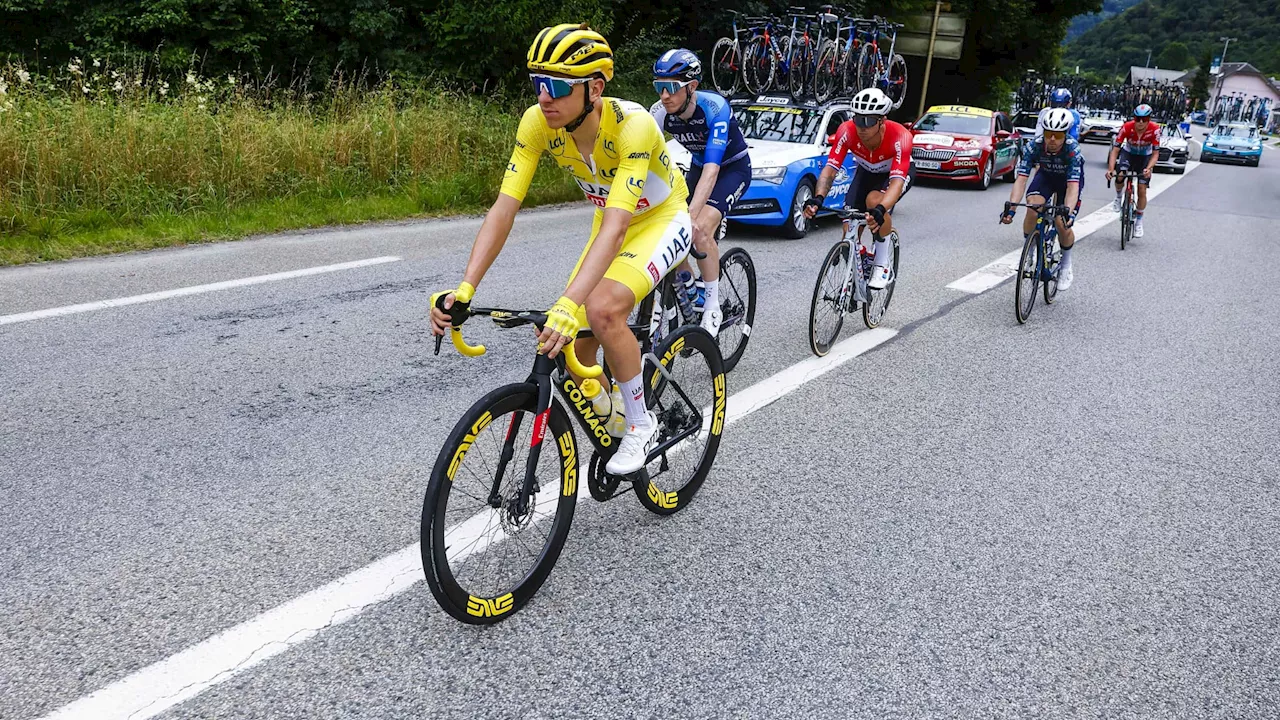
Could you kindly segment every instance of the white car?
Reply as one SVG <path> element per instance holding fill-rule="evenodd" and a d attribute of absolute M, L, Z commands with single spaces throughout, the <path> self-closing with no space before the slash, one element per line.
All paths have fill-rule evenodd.
<path fill-rule="evenodd" d="M 1179 174 L 1185 173 L 1189 154 L 1188 137 L 1177 124 L 1165 124 L 1161 129 L 1159 152 L 1156 169 L 1164 169 Z"/>
<path fill-rule="evenodd" d="M 1082 114 L 1083 119 L 1080 137 L 1081 142 L 1090 141 L 1112 143 L 1125 121 L 1119 113 L 1103 111 L 1101 112 L 1092 112 L 1087 115 Z"/>

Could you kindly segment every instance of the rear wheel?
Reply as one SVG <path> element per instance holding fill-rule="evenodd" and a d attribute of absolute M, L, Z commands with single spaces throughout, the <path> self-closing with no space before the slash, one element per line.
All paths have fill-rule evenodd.
<path fill-rule="evenodd" d="M 1040 232 L 1036 229 L 1025 241 L 1019 262 L 1015 287 L 1015 314 L 1019 324 L 1025 323 L 1030 315 L 1035 303 L 1040 274 Z"/>
<path fill-rule="evenodd" d="M 558 402 L 553 402 L 542 418 L 536 418 L 537 386 L 526 382 L 497 388 L 472 406 L 453 429 L 435 461 L 424 501 L 420 534 L 422 562 L 430 590 L 443 609 L 458 620 L 472 624 L 492 624 L 507 618 L 532 598 L 551 571 L 567 537 L 576 502 L 578 462 L 575 439 L 567 416 Z M 521 504 L 525 473 L 537 427 L 545 427 L 533 495 Z"/>
<path fill-rule="evenodd" d="M 658 446 L 672 444 L 652 459 L 635 479 L 634 490 L 641 504 L 656 514 L 672 514 L 685 507 L 704 482 L 716 456 L 725 419 L 727 392 L 723 363 L 718 345 L 702 327 L 687 325 L 679 328 L 654 349 L 654 354 L 671 376 L 670 380 L 647 360 L 644 370 L 647 379 L 646 398 L 649 407 L 657 415 L 660 427 Z"/>
<path fill-rule="evenodd" d="M 888 65 L 885 82 L 885 91 L 892 101 L 894 110 L 899 108 L 906 97 L 908 77 L 905 59 L 900 54 L 894 54 Z"/>
<path fill-rule="evenodd" d="M 839 49 L 835 42 L 827 41 L 823 46 L 818 56 L 818 63 L 814 81 L 815 100 L 820 103 L 825 102 L 835 95 L 842 81 L 842 68 L 839 62 Z"/>
<path fill-rule="evenodd" d="M 712 63 L 711 68 L 712 84 L 716 90 L 722 94 L 730 96 L 736 93 L 741 79 L 741 58 L 737 42 L 730 38 L 720 38 L 715 45 L 712 52 Z"/>
<path fill-rule="evenodd" d="M 788 86 L 790 97 L 797 102 L 801 102 L 810 90 L 813 83 L 815 50 L 811 41 L 803 38 L 793 44 L 788 63 L 789 71 Z"/>
<path fill-rule="evenodd" d="M 992 183 L 994 175 L 994 157 L 990 154 L 987 160 L 984 164 L 978 184 L 978 189 L 984 191 L 988 189 Z"/>
<path fill-rule="evenodd" d="M 773 84 L 776 67 L 776 59 L 762 36 L 758 36 L 749 41 L 743 52 L 743 81 L 747 90 L 755 95 L 767 92 Z"/>
<path fill-rule="evenodd" d="M 831 247 L 822 265 L 812 294 L 809 322 L 809 340 L 811 348 L 815 355 L 824 356 L 829 352 L 842 327 L 846 307 L 853 290 L 844 288 L 846 281 L 852 282 L 850 271 L 850 242 L 842 240 Z"/>
<path fill-rule="evenodd" d="M 734 248 L 721 256 L 719 288 L 722 323 L 717 336 L 717 342 L 721 350 L 725 372 L 731 372 L 741 358 L 749 341 L 756 308 L 756 272 L 750 255 L 743 248 Z"/>
<path fill-rule="evenodd" d="M 869 43 L 863 45 L 859 53 L 857 64 L 857 92 L 875 86 L 880 57 L 878 51 Z"/>

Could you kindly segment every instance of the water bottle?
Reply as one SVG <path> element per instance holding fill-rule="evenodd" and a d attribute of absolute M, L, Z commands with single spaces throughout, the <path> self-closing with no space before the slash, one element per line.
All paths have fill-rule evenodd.
<path fill-rule="evenodd" d="M 692 274 L 687 270 L 682 269 L 677 273 L 676 280 L 678 286 L 675 293 L 678 304 L 685 318 L 690 319 L 694 317 L 692 306 L 693 300 L 696 296 L 696 290 Z"/>
<path fill-rule="evenodd" d="M 619 384 L 615 380 L 612 384 L 612 391 L 609 399 L 611 404 L 612 412 L 606 427 L 606 429 L 612 437 L 621 438 L 625 433 L 627 428 L 621 391 Z"/>
<path fill-rule="evenodd" d="M 589 378 L 583 380 L 580 386 L 581 393 L 590 402 L 597 417 L 603 422 L 608 419 L 612 408 L 610 397 L 605 391 L 601 383 L 594 379 Z"/>
<path fill-rule="evenodd" d="M 695 313 L 702 314 L 705 309 L 705 297 L 706 293 L 704 281 L 700 278 L 695 280 L 692 300 Z"/>

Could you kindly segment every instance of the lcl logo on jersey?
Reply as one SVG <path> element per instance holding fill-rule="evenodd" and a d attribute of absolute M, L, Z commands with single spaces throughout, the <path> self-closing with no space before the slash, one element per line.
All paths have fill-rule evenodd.
<path fill-rule="evenodd" d="M 548 147 L 549 151 L 557 155 L 563 155 L 565 148 L 565 138 L 562 136 L 556 136 L 549 142 Z"/>
<path fill-rule="evenodd" d="M 616 159 L 617 157 L 617 152 L 613 141 L 609 139 L 604 139 L 602 143 L 602 147 L 605 153 L 608 157 Z"/>
<path fill-rule="evenodd" d="M 643 192 L 645 181 L 646 180 L 633 177 L 627 179 L 628 188 L 635 196 L 639 197 Z"/>

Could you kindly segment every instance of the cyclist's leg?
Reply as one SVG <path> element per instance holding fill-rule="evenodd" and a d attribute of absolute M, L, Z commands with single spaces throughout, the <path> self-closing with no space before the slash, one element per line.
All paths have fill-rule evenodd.
<path fill-rule="evenodd" d="M 891 179 L 887 173 L 882 175 L 884 179 L 875 186 L 880 189 L 870 191 L 867 196 L 865 206 L 874 207 L 882 202 Z M 893 230 L 892 215 L 891 211 L 885 214 L 885 221 L 881 226 L 880 237 L 888 237 Z M 899 204 L 909 191 L 916 176 L 913 164 L 905 181 L 902 193 L 899 197 Z"/>
<path fill-rule="evenodd" d="M 685 209 L 641 218 L 629 228 L 619 252 L 600 283 L 587 298 L 582 311 L 593 332 L 603 347 L 611 369 L 621 388 L 628 431 L 606 469 L 613 474 L 628 474 L 639 470 L 659 431 L 655 416 L 646 410 L 639 345 L 626 323 L 627 316 L 637 303 L 652 292 L 658 282 L 687 256 L 692 236 L 689 214 Z"/>
<path fill-rule="evenodd" d="M 1121 148 L 1118 154 L 1115 166 L 1118 172 L 1125 172 L 1129 170 L 1131 166 L 1131 158 L 1127 150 Z M 1118 206 L 1123 200 L 1124 186 L 1124 181 L 1116 181 L 1115 186 Z"/>
<path fill-rule="evenodd" d="M 881 178 L 888 175 L 870 172 L 859 166 L 854 169 L 854 174 L 850 187 L 845 196 L 845 207 L 865 212 L 868 207 L 867 203 L 869 192 L 874 188 L 880 187 Z M 860 224 L 856 240 L 861 243 L 863 228 Z M 871 203 L 872 208 L 876 203 Z"/>
<path fill-rule="evenodd" d="M 1146 207 L 1147 201 L 1148 187 L 1151 179 L 1138 176 L 1137 193 L 1136 215 L 1141 216 Z M 1138 157 L 1133 164 L 1135 171 L 1141 173 L 1146 167 L 1149 161 L 1149 157 Z"/>
<path fill-rule="evenodd" d="M 694 223 L 708 229 L 705 243 L 697 248 L 708 257 L 698 261 L 701 268 L 705 287 L 704 315 L 702 324 L 714 337 L 717 333 L 721 319 L 718 314 L 719 304 L 719 258 L 718 243 L 721 232 L 733 207 L 750 184 L 751 168 L 749 160 L 744 159 L 721 167 L 711 194 Z"/>
<path fill-rule="evenodd" d="M 702 165 L 694 165 L 691 161 L 689 170 L 685 173 L 685 180 L 688 191 L 687 203 L 692 202 L 693 196 L 697 185 L 700 181 L 703 170 Z M 706 278 L 705 270 L 706 260 L 698 261 L 690 254 L 686 259 L 686 264 L 690 272 L 694 275 Z M 703 248 L 697 247 L 700 252 L 707 253 Z"/>
<path fill-rule="evenodd" d="M 1043 205 L 1053 193 L 1055 188 L 1048 175 L 1038 168 L 1036 168 L 1026 194 L 1026 203 L 1034 207 L 1027 208 L 1023 224 L 1024 238 L 1029 236 L 1034 230 L 1040 214 L 1034 209 Z"/>
<path fill-rule="evenodd" d="M 1066 226 L 1066 219 L 1060 216 L 1055 219 L 1055 224 L 1058 231 L 1060 245 L 1065 252 L 1073 247 L 1075 239 L 1074 228 Z M 1065 177 L 1055 189 L 1057 196 L 1056 202 L 1065 203 L 1067 195 L 1068 186 Z M 1084 190 L 1084 182 L 1083 177 L 1079 184 L 1079 190 L 1076 201 L 1071 213 L 1078 213 Z"/>
<path fill-rule="evenodd" d="M 890 243 L 886 241 L 894 230 L 891 213 L 886 213 L 878 232 L 874 236 L 873 248 L 874 254 L 873 262 L 875 269 L 868 285 L 874 289 L 880 289 L 886 286 L 889 278 L 889 270 L 892 263 L 892 250 Z M 886 192 L 891 179 L 886 172 L 883 180 L 876 184 L 879 189 L 869 192 L 865 204 L 872 207 L 882 204 Z M 909 189 L 912 178 L 910 174 L 904 181 L 903 196 Z"/>

